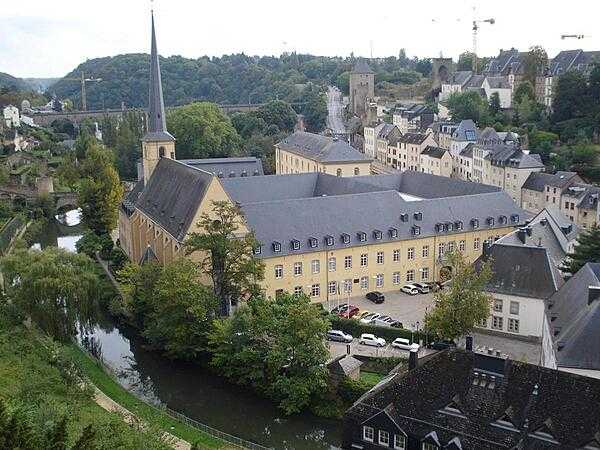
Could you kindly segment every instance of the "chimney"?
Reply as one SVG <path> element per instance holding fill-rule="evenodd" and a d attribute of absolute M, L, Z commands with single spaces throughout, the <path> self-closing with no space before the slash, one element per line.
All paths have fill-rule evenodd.
<path fill-rule="evenodd" d="M 413 370 L 417 368 L 418 355 L 418 351 L 414 349 L 410 351 L 409 356 L 409 370 Z"/>
<path fill-rule="evenodd" d="M 524 244 L 526 243 L 527 231 L 527 229 L 525 228 L 520 228 L 519 230 L 518 228 L 517 235 L 518 239 Z"/>
<path fill-rule="evenodd" d="M 538 247 L 542 247 L 542 238 L 540 237 L 538 237 L 537 245 Z"/>
<path fill-rule="evenodd" d="M 588 305 L 590 305 L 595 301 L 600 299 L 600 286 L 589 286 L 588 289 Z"/>
<path fill-rule="evenodd" d="M 473 350 L 473 336 L 469 335 L 467 336 L 466 337 L 466 341 L 465 345 L 466 351 L 472 352 Z"/>

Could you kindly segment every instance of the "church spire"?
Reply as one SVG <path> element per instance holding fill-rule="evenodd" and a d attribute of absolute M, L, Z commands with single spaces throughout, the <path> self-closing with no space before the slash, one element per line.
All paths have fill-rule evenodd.
<path fill-rule="evenodd" d="M 166 126 L 166 121 L 165 112 L 162 89 L 159 57 L 157 49 L 156 37 L 153 12 L 151 14 L 151 46 L 150 65 L 149 96 L 147 133 L 144 140 L 175 140 L 168 132 Z"/>

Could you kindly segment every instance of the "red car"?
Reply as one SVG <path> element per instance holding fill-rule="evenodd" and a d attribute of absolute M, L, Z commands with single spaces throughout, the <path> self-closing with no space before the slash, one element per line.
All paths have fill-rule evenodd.
<path fill-rule="evenodd" d="M 345 309 L 338 313 L 338 316 L 344 318 L 351 318 L 357 315 L 360 311 L 358 307 L 354 305 L 349 305 L 349 307 Z"/>

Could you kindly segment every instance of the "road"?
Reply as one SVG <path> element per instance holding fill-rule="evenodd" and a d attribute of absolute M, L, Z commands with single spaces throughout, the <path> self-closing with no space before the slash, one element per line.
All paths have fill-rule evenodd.
<path fill-rule="evenodd" d="M 330 86 L 327 93 L 327 105 L 328 109 L 327 126 L 329 128 L 336 134 L 343 134 L 347 132 L 344 124 L 343 115 L 342 95 L 340 90 L 336 87 Z"/>

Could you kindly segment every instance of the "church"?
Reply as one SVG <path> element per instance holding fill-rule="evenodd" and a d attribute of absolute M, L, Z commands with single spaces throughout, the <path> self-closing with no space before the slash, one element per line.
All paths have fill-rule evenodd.
<path fill-rule="evenodd" d="M 417 172 L 408 171 L 387 175 L 365 175 L 341 177 L 321 172 L 275 175 L 264 175 L 261 162 L 255 158 L 226 158 L 202 160 L 176 160 L 176 139 L 167 130 L 154 22 L 152 17 L 149 97 L 147 131 L 142 140 L 142 164 L 141 179 L 123 201 L 119 211 L 119 233 L 120 245 L 132 261 L 140 264 L 151 259 L 166 264 L 185 255 L 184 244 L 190 233 L 199 232 L 198 221 L 203 214 L 211 214 L 214 200 L 227 201 L 240 206 L 244 220 L 239 233 L 253 231 L 259 243 L 253 254 L 265 263 L 264 293 L 270 297 L 282 292 L 307 293 L 315 302 L 362 295 L 371 290 L 396 291 L 405 283 L 437 281 L 444 270 L 444 252 L 455 249 L 462 252 L 469 261 L 475 261 L 482 253 L 485 246 L 525 223 L 526 215 L 505 192 L 495 187 Z"/>

